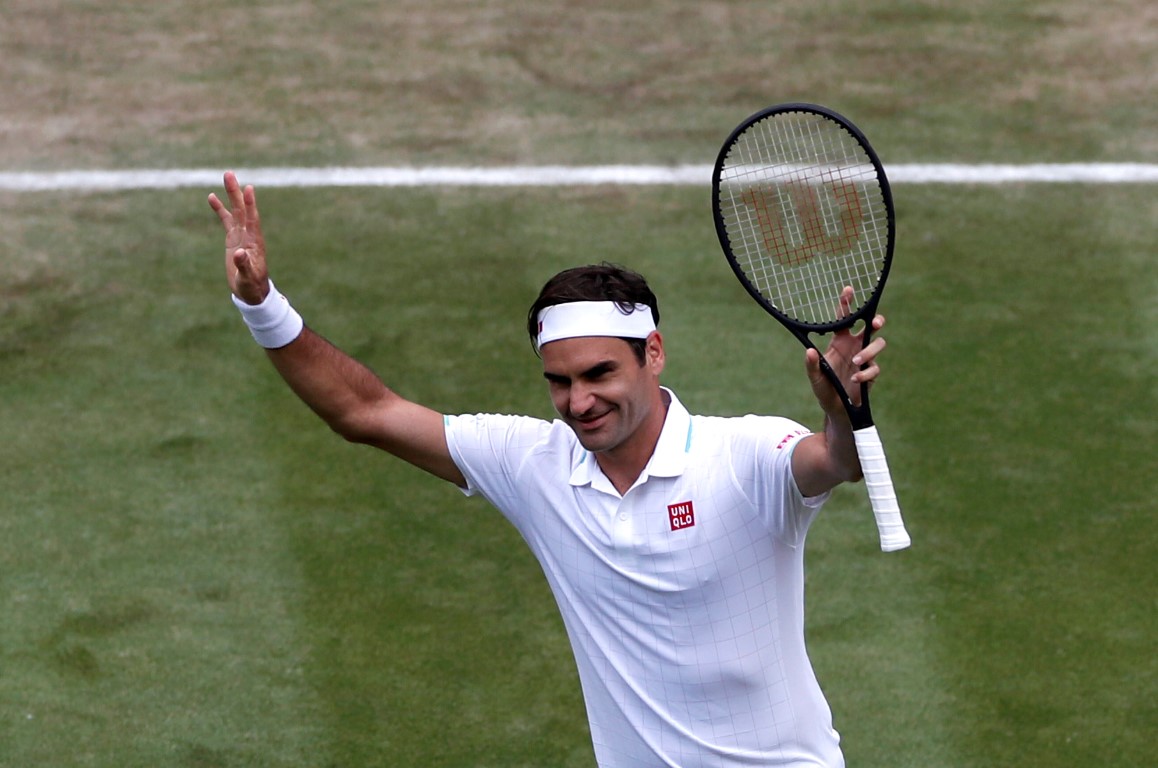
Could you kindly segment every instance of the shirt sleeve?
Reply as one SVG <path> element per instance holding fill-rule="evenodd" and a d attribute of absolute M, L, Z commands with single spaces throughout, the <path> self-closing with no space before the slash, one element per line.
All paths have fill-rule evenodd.
<path fill-rule="evenodd" d="M 444 423 L 448 447 L 452 458 L 467 481 L 467 487 L 460 490 L 468 496 L 480 494 L 505 512 L 509 501 L 517 497 L 517 475 L 520 468 L 549 427 L 549 423 L 531 417 L 488 414 L 445 415 Z"/>
<path fill-rule="evenodd" d="M 801 544 L 814 517 L 828 497 L 829 493 L 813 497 L 802 496 L 792 472 L 792 454 L 801 439 L 811 434 L 808 429 L 790 419 L 765 416 L 745 416 L 740 421 L 740 427 L 733 436 L 732 460 L 738 481 L 745 490 L 766 528 L 786 544 L 796 546 Z"/>

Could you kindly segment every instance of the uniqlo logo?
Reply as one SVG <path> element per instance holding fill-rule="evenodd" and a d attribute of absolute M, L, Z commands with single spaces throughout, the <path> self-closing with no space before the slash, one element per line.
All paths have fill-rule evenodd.
<path fill-rule="evenodd" d="M 776 447 L 776 450 L 781 450 L 792 442 L 800 437 L 812 434 L 807 430 L 802 429 L 791 432 L 780 441 Z"/>
<path fill-rule="evenodd" d="M 695 525 L 695 515 L 691 500 L 674 504 L 668 505 L 670 527 L 672 531 L 676 531 L 691 527 Z"/>

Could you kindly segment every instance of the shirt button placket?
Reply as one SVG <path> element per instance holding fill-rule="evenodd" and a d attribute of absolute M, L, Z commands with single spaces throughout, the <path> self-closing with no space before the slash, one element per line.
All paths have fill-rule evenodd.
<path fill-rule="evenodd" d="M 613 529 L 613 543 L 618 548 L 627 547 L 631 545 L 633 538 L 632 503 L 630 498 L 624 498 L 620 503 L 615 514 Z"/>

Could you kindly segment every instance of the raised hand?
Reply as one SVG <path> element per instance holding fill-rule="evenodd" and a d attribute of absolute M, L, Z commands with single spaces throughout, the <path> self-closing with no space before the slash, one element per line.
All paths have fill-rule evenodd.
<path fill-rule="evenodd" d="M 860 384 L 870 384 L 881 374 L 876 358 L 886 345 L 885 338 L 873 336 L 869 344 L 863 347 L 864 328 L 854 333 L 850 328 L 834 333 L 824 357 L 849 394 L 850 399 L 855 406 L 860 404 Z M 806 353 L 806 368 L 815 395 L 826 413 L 835 416 L 844 413 L 843 406 L 838 395 L 821 371 L 819 352 L 810 348 Z M 841 316 L 849 315 L 853 297 L 853 289 L 845 286 L 840 297 Z M 886 325 L 884 315 L 877 315 L 871 320 L 873 335 Z"/>
<path fill-rule="evenodd" d="M 235 296 L 249 304 L 260 304 L 269 293 L 269 274 L 266 260 L 265 247 L 254 189 L 251 184 L 242 189 L 234 172 L 225 172 L 224 177 L 225 192 L 230 202 L 229 208 L 214 194 L 209 194 L 208 203 L 221 220 L 225 233 L 225 268 L 230 289 Z"/>

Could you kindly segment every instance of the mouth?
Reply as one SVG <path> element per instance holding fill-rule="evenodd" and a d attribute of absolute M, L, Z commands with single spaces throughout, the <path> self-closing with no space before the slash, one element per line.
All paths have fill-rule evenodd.
<path fill-rule="evenodd" d="M 586 432 L 595 431 L 604 424 L 611 411 L 610 410 L 594 415 L 585 415 L 581 417 L 573 417 L 573 423 L 580 429 Z"/>

